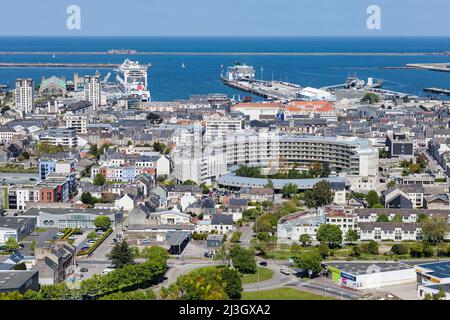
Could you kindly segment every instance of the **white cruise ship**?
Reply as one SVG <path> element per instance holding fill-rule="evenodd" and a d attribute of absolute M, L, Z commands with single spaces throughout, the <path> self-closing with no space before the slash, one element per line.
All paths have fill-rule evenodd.
<path fill-rule="evenodd" d="M 127 95 L 138 95 L 142 97 L 142 101 L 150 101 L 151 99 L 150 91 L 148 90 L 147 81 L 147 73 L 148 65 L 140 65 L 138 61 L 133 61 L 126 59 L 122 65 L 118 68 L 117 73 L 116 79 L 118 83 L 120 89 Z"/>

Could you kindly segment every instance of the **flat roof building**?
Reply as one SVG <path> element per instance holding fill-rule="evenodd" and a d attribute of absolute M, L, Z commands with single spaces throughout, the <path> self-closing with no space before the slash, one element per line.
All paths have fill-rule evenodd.
<path fill-rule="evenodd" d="M 409 265 L 398 262 L 379 262 L 375 263 L 371 262 L 332 262 L 323 263 L 328 272 L 328 277 L 340 285 L 355 289 L 370 289 L 388 286 L 397 285 L 414 282 L 416 281 L 416 275 L 414 267 Z"/>

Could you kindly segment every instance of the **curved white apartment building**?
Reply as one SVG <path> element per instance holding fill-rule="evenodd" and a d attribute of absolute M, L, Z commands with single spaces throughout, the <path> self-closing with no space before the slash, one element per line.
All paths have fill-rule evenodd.
<path fill-rule="evenodd" d="M 341 137 L 309 136 L 286 134 L 278 134 L 274 132 L 264 132 L 256 133 L 247 133 L 231 134 L 224 138 L 218 138 L 206 146 L 205 153 L 210 154 L 218 154 L 223 153 L 226 157 L 226 162 L 228 166 L 238 165 L 279 167 L 283 165 L 296 163 L 306 165 L 315 162 L 328 163 L 331 169 L 338 172 L 343 171 L 351 175 L 368 176 L 376 176 L 378 171 L 378 150 L 371 145 L 369 140 L 355 137 Z"/>
<path fill-rule="evenodd" d="M 223 163 L 218 172 L 199 168 L 200 172 L 196 176 L 202 181 L 207 179 L 216 178 L 224 174 L 224 166 L 229 167 L 239 165 L 256 166 L 278 168 L 287 164 L 297 163 L 306 165 L 315 162 L 328 163 L 331 169 L 338 172 L 345 172 L 349 175 L 366 177 L 371 176 L 376 176 L 378 172 L 378 149 L 372 147 L 369 140 L 355 137 L 336 137 L 296 135 L 265 132 L 245 132 L 230 134 L 225 137 L 219 137 L 212 142 L 204 145 L 202 149 L 196 148 L 198 152 L 192 149 L 183 156 L 182 150 L 174 159 L 176 168 L 178 163 L 188 159 L 199 158 L 203 159 L 202 166 L 215 166 L 206 161 L 209 158 L 217 162 L 217 157 L 223 157 Z M 202 176 L 201 171 L 208 172 L 208 176 Z M 179 169 L 178 175 L 187 178 Z"/>

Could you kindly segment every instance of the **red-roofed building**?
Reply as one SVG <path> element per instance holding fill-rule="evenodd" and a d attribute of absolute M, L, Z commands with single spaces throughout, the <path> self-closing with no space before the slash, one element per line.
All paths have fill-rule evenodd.
<path fill-rule="evenodd" d="M 297 117 L 313 117 L 317 114 L 324 118 L 336 118 L 337 116 L 336 110 L 333 104 L 329 102 L 325 101 L 292 101 L 286 106 L 285 111 L 285 119 Z"/>

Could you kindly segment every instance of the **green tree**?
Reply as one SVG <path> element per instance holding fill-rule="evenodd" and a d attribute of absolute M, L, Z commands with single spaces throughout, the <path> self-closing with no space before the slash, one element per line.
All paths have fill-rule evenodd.
<path fill-rule="evenodd" d="M 187 180 L 182 183 L 184 185 L 197 185 L 197 183 L 191 180 Z"/>
<path fill-rule="evenodd" d="M 95 198 L 92 196 L 90 192 L 85 191 L 85 192 L 82 193 L 81 198 L 82 203 L 86 204 L 90 206 L 94 206 L 95 202 Z"/>
<path fill-rule="evenodd" d="M 418 258 L 422 256 L 423 254 L 423 250 L 424 248 L 422 243 L 420 242 L 415 242 L 411 244 L 409 249 L 410 253 L 410 255 L 414 257 L 414 258 Z"/>
<path fill-rule="evenodd" d="M 244 177 L 261 178 L 262 178 L 261 171 L 261 169 L 257 167 L 249 167 L 241 165 L 238 170 L 235 171 L 236 176 Z"/>
<path fill-rule="evenodd" d="M 18 250 L 20 247 L 19 243 L 17 241 L 14 237 L 9 237 L 6 241 L 4 246 L 6 251 L 11 252 Z"/>
<path fill-rule="evenodd" d="M 97 186 L 101 186 L 105 184 L 106 182 L 106 180 L 104 176 L 100 173 L 99 173 L 94 177 L 93 182 L 93 184 Z"/>
<path fill-rule="evenodd" d="M 90 231 L 87 236 L 87 239 L 94 239 L 98 237 L 98 236 L 97 232 L 93 231 Z"/>
<path fill-rule="evenodd" d="M 418 217 L 417 221 L 419 224 L 429 219 L 427 215 L 423 213 L 421 213 Z"/>
<path fill-rule="evenodd" d="M 103 230 L 107 230 L 111 225 L 112 222 L 110 218 L 106 216 L 97 216 L 94 221 L 94 225 L 98 228 Z"/>
<path fill-rule="evenodd" d="M 234 245 L 230 250 L 230 256 L 232 260 L 233 266 L 242 273 L 251 274 L 256 272 L 256 263 L 254 253 L 252 250 L 247 249 L 243 248 L 238 245 Z"/>
<path fill-rule="evenodd" d="M 148 261 L 158 262 L 159 263 L 166 264 L 166 263 L 170 256 L 167 250 L 164 248 L 157 246 L 149 246 L 151 247 L 146 247 L 142 250 L 141 255 Z"/>
<path fill-rule="evenodd" d="M 388 157 L 388 153 L 386 149 L 384 148 L 380 148 L 379 151 L 379 157 L 380 159 L 384 159 Z"/>
<path fill-rule="evenodd" d="M 225 282 L 224 290 L 230 299 L 234 299 L 238 300 L 241 298 L 241 294 L 243 290 L 241 277 L 240 276 L 239 272 L 235 269 L 225 267 L 222 273 L 222 277 Z"/>
<path fill-rule="evenodd" d="M 302 248 L 298 243 L 294 242 L 294 244 L 293 242 L 290 248 L 291 253 L 294 255 L 298 255 L 302 250 Z"/>
<path fill-rule="evenodd" d="M 284 185 L 282 190 L 282 194 L 284 198 L 291 198 L 296 194 L 298 193 L 298 189 L 297 185 L 290 183 L 285 185 Z"/>
<path fill-rule="evenodd" d="M 395 254 L 396 255 L 404 255 L 408 254 L 409 250 L 407 246 L 403 244 L 394 244 L 391 248 L 391 252 Z"/>
<path fill-rule="evenodd" d="M 144 291 L 123 292 L 121 291 L 100 297 L 99 300 L 118 300 L 122 301 L 129 300 L 156 300 L 156 296 L 152 289 L 148 289 Z"/>
<path fill-rule="evenodd" d="M 373 208 L 376 204 L 380 203 L 380 199 L 376 191 L 372 190 L 371 191 L 370 190 L 366 196 L 366 199 L 369 206 L 369 207 Z"/>
<path fill-rule="evenodd" d="M 395 181 L 389 181 L 387 185 L 388 190 L 389 189 L 394 188 L 396 184 Z"/>
<path fill-rule="evenodd" d="M 365 103 L 374 104 L 378 103 L 380 101 L 380 97 L 376 94 L 375 93 L 367 92 L 363 97 L 361 100 L 361 102 Z"/>
<path fill-rule="evenodd" d="M 153 147 L 154 151 L 161 153 L 163 153 L 166 147 L 167 146 L 163 143 L 159 142 L 154 142 Z"/>
<path fill-rule="evenodd" d="M 369 240 L 368 247 L 368 253 L 375 255 L 378 255 L 379 253 L 378 243 L 372 240 L 370 242 Z"/>
<path fill-rule="evenodd" d="M 433 295 L 433 300 L 445 300 L 446 296 L 446 294 L 445 290 L 441 287 L 441 289 L 440 287 L 438 293 Z"/>
<path fill-rule="evenodd" d="M 305 203 L 308 208 L 316 208 L 322 207 L 329 204 L 333 202 L 334 192 L 332 191 L 330 183 L 324 180 L 314 185 L 313 189 L 305 191 Z"/>
<path fill-rule="evenodd" d="M 133 264 L 134 260 L 133 254 L 131 250 L 126 241 L 121 241 L 120 243 L 116 243 L 113 247 L 108 255 L 108 259 L 118 268 L 122 268 L 127 265 Z"/>
<path fill-rule="evenodd" d="M 301 242 L 303 246 L 305 246 L 310 245 L 312 241 L 311 237 L 307 234 L 302 234 L 302 236 L 301 234 L 299 238 L 300 244 Z"/>
<path fill-rule="evenodd" d="M 305 252 L 301 253 L 298 257 L 294 257 L 294 261 L 297 266 L 298 267 L 302 269 L 310 271 L 310 275 L 318 274 L 322 269 L 321 267 L 322 257 L 320 253 L 316 250 L 311 250 L 313 251 Z"/>
<path fill-rule="evenodd" d="M 352 249 L 352 255 L 357 257 L 361 255 L 361 250 L 359 246 L 353 246 Z"/>
<path fill-rule="evenodd" d="M 429 293 L 426 293 L 424 297 L 424 300 L 433 300 L 433 295 Z"/>
<path fill-rule="evenodd" d="M 204 184 L 200 187 L 202 188 L 202 193 L 207 195 L 208 194 L 210 193 L 210 188 Z"/>
<path fill-rule="evenodd" d="M 309 171 L 310 175 L 314 178 L 317 178 L 322 176 L 323 172 L 322 164 L 319 162 L 314 162 L 309 165 Z"/>
<path fill-rule="evenodd" d="M 229 289 L 232 294 L 236 296 L 236 284 L 234 283 L 235 277 L 234 275 L 228 274 L 224 277 L 222 268 L 209 267 L 211 268 L 202 268 L 193 271 L 186 275 L 182 275 L 178 277 L 175 283 L 166 288 L 161 289 L 160 294 L 163 299 L 190 300 L 225 300 L 230 298 L 226 291 L 227 283 L 225 277 L 233 282 L 232 283 Z"/>
<path fill-rule="evenodd" d="M 319 246 L 318 245 L 318 250 L 322 257 L 324 259 L 329 256 L 330 252 L 329 246 L 325 242 L 321 242 Z"/>
<path fill-rule="evenodd" d="M 269 178 L 268 183 L 263 187 L 273 189 L 274 187 L 273 181 L 270 179 Z"/>
<path fill-rule="evenodd" d="M 90 146 L 89 153 L 93 156 L 98 157 L 98 154 L 99 150 L 97 144 L 94 144 Z"/>
<path fill-rule="evenodd" d="M 424 239 L 434 244 L 442 242 L 449 231 L 449 227 L 448 223 L 447 218 L 434 215 L 431 218 L 421 222 L 420 225 Z"/>
<path fill-rule="evenodd" d="M 389 218 L 386 214 L 382 214 L 378 216 L 377 221 L 377 222 L 381 222 L 385 223 L 390 222 Z"/>
<path fill-rule="evenodd" d="M 431 257 L 435 256 L 436 252 L 434 247 L 427 241 L 424 241 L 423 244 L 423 255 L 426 257 Z"/>
<path fill-rule="evenodd" d="M 352 229 L 348 230 L 348 231 L 346 235 L 346 241 L 350 242 L 351 243 L 352 243 L 358 240 L 359 236 L 358 238 L 358 234 L 355 229 Z"/>
<path fill-rule="evenodd" d="M 235 231 L 237 232 L 234 232 L 230 240 L 233 243 L 238 243 L 240 241 L 241 233 L 240 231 Z"/>
<path fill-rule="evenodd" d="M 21 263 L 16 264 L 14 268 L 14 270 L 27 270 L 27 268 L 25 262 L 21 262 Z"/>
<path fill-rule="evenodd" d="M 32 240 L 31 244 L 30 245 L 30 249 L 34 254 L 35 247 L 36 249 L 37 242 L 36 240 Z"/>
<path fill-rule="evenodd" d="M 384 208 L 384 206 L 380 203 L 378 203 L 374 205 L 373 208 Z"/>
<path fill-rule="evenodd" d="M 257 219 L 253 227 L 254 232 L 267 232 L 271 233 L 275 231 L 278 221 L 277 216 L 274 214 L 267 213 L 257 218 Z"/>
<path fill-rule="evenodd" d="M 402 223 L 403 221 L 402 217 L 400 215 L 396 214 L 391 221 L 391 222 L 398 223 Z"/>
<path fill-rule="evenodd" d="M 316 238 L 318 241 L 327 243 L 330 248 L 332 248 L 342 243 L 342 232 L 340 228 L 336 225 L 326 224 L 321 224 L 317 231 Z"/>

